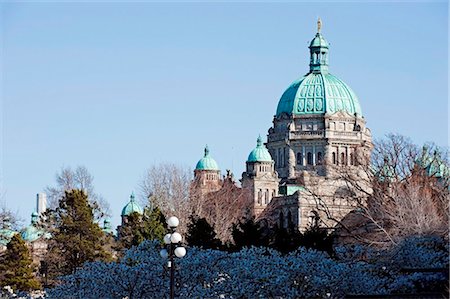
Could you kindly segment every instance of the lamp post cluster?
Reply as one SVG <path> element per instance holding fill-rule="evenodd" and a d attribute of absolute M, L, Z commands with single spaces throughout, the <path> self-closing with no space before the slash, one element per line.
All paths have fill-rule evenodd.
<path fill-rule="evenodd" d="M 170 271 L 170 299 L 174 299 L 175 285 L 175 256 L 179 258 L 184 257 L 186 253 L 186 249 L 182 246 L 180 244 L 182 237 L 176 230 L 179 224 L 179 220 L 176 216 L 171 216 L 167 221 L 170 232 L 164 236 L 164 243 L 166 244 L 166 248 L 163 248 L 160 252 L 161 257 L 165 259 L 168 258 L 167 266 Z"/>

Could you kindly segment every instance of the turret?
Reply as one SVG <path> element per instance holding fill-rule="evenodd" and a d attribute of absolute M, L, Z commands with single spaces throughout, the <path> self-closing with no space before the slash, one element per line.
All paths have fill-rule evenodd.
<path fill-rule="evenodd" d="M 246 172 L 243 173 L 242 178 L 242 187 L 248 189 L 252 195 L 254 203 L 254 214 L 256 217 L 261 213 L 274 197 L 278 195 L 278 182 L 279 184 L 278 176 L 274 169 L 274 162 L 269 152 L 262 142 L 261 135 L 257 139 L 257 145 L 249 154 L 246 164 Z"/>
<path fill-rule="evenodd" d="M 216 161 L 211 157 L 208 145 L 206 145 L 204 151 L 204 156 L 198 162 L 194 171 L 194 182 L 196 190 L 202 192 L 200 193 L 205 193 L 213 191 L 216 191 L 221 188 L 220 170 Z"/>

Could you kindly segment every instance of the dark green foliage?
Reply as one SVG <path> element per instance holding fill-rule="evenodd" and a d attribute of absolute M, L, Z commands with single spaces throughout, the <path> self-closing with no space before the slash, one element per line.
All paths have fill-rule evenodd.
<path fill-rule="evenodd" d="M 270 247 L 271 247 L 283 253 L 287 253 L 296 250 L 300 246 L 300 242 L 303 235 L 296 229 L 292 227 L 290 228 L 283 228 L 275 227 L 271 240 Z"/>
<path fill-rule="evenodd" d="M 326 252 L 331 255 L 333 254 L 333 240 L 332 236 L 328 233 L 326 229 L 322 228 L 317 224 L 312 224 L 314 225 L 310 225 L 300 238 L 299 245 L 308 248 Z"/>
<path fill-rule="evenodd" d="M 239 250 L 244 247 L 257 246 L 267 246 L 267 241 L 263 234 L 261 229 L 259 225 L 254 218 L 250 218 L 239 222 L 239 223 L 233 225 L 232 231 L 232 235 L 234 242 L 234 248 L 232 249 Z"/>
<path fill-rule="evenodd" d="M 110 260 L 110 254 L 104 250 L 105 236 L 98 224 L 94 223 L 93 208 L 90 204 L 84 191 L 75 189 L 70 191 L 65 191 L 65 195 L 59 202 L 59 206 L 54 210 L 47 212 L 47 219 L 48 225 L 51 229 L 52 238 L 49 242 L 48 251 L 45 258 L 45 262 L 48 266 L 49 276 L 53 278 L 58 276 L 72 273 L 86 262 L 98 260 Z"/>
<path fill-rule="evenodd" d="M 200 248 L 207 249 L 217 249 L 221 248 L 221 244 L 220 239 L 216 238 L 216 234 L 213 228 L 207 221 L 205 218 L 201 218 L 194 216 L 190 216 L 190 223 L 188 224 L 187 231 L 186 239 L 187 243 L 191 246 L 196 246 Z"/>
<path fill-rule="evenodd" d="M 19 234 L 15 234 L 7 246 L 7 250 L 0 258 L 0 287 L 11 286 L 16 291 L 28 291 L 38 289 L 40 288 L 40 283 L 34 278 L 33 271 L 32 260 L 28 249 L 24 241 Z"/>
<path fill-rule="evenodd" d="M 153 210 L 146 208 L 143 215 L 137 213 L 133 213 L 127 217 L 127 222 L 121 228 L 119 234 L 119 250 L 128 249 L 139 244 L 145 240 L 157 240 L 162 241 L 166 231 L 165 218 L 161 211 L 157 208 L 153 209 Z"/>

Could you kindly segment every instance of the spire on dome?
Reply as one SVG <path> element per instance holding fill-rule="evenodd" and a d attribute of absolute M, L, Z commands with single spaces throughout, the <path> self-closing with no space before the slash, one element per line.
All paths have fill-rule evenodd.
<path fill-rule="evenodd" d="M 135 195 L 133 190 L 130 196 L 130 201 L 135 201 Z"/>
<path fill-rule="evenodd" d="M 259 136 L 257 139 L 257 147 L 261 147 L 262 145 L 262 139 L 260 135 Z"/>
<path fill-rule="evenodd" d="M 209 149 L 208 145 L 206 145 L 204 151 L 204 157 L 207 157 L 209 154 Z"/>
<path fill-rule="evenodd" d="M 317 32 L 314 38 L 311 42 L 309 47 L 310 51 L 310 72 L 317 73 L 324 73 L 324 74 L 328 73 L 328 42 L 324 38 L 320 32 L 322 27 L 322 22 L 320 18 L 318 18 L 317 25 Z"/>

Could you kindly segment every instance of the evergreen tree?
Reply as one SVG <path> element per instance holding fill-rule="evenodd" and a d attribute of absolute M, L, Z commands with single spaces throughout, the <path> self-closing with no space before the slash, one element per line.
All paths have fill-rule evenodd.
<path fill-rule="evenodd" d="M 239 222 L 239 223 L 233 225 L 232 232 L 232 236 L 235 244 L 233 249 L 239 250 L 244 247 L 257 246 L 266 246 L 267 242 L 263 235 L 258 223 L 256 223 L 254 218 L 250 218 Z"/>
<path fill-rule="evenodd" d="M 98 224 L 94 222 L 93 208 L 89 202 L 86 193 L 81 190 L 74 189 L 70 191 L 65 191 L 65 195 L 59 202 L 59 206 L 54 210 L 47 212 L 47 223 L 51 228 L 52 239 L 49 242 L 48 250 L 45 258 L 45 262 L 48 266 L 49 277 L 54 277 L 72 273 L 86 262 L 98 260 L 108 260 L 111 258 L 109 253 L 104 250 L 103 245 L 105 241 L 105 236 Z"/>
<path fill-rule="evenodd" d="M 35 278 L 33 274 L 32 258 L 31 258 L 29 250 L 20 235 L 16 233 L 7 245 L 7 248 L 5 252 L 1 257 L 0 262 L 0 287 L 8 286 L 12 287 L 14 291 L 28 291 L 40 288 L 40 284 Z"/>
<path fill-rule="evenodd" d="M 300 242 L 303 235 L 295 228 L 293 226 L 288 228 L 279 228 L 278 226 L 274 229 L 271 243 L 271 247 L 283 253 L 287 253 L 296 250 L 300 246 Z"/>
<path fill-rule="evenodd" d="M 189 216 L 190 222 L 188 225 L 187 230 L 186 240 L 190 246 L 196 246 L 205 249 L 217 249 L 221 248 L 221 244 L 220 239 L 216 238 L 216 234 L 213 228 L 207 221 L 205 218 L 200 218 L 196 216 Z"/>
<path fill-rule="evenodd" d="M 300 246 L 315 249 L 320 251 L 324 251 L 331 255 L 333 254 L 333 240 L 332 236 L 328 234 L 326 230 L 320 227 L 319 223 L 315 223 L 310 225 L 303 234 L 300 239 Z"/>
<path fill-rule="evenodd" d="M 153 209 L 145 208 L 143 216 L 138 213 L 133 213 L 128 216 L 126 225 L 125 223 L 121 229 L 119 237 L 119 250 L 128 249 L 139 244 L 145 240 L 157 240 L 162 241 L 166 231 L 165 218 L 161 211 L 157 208 Z"/>

